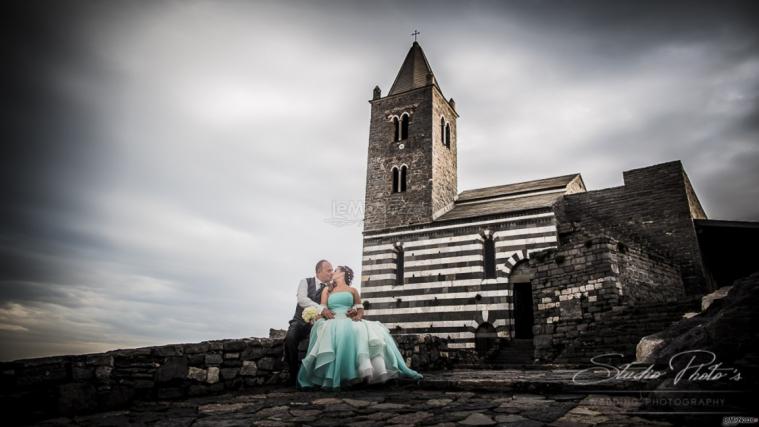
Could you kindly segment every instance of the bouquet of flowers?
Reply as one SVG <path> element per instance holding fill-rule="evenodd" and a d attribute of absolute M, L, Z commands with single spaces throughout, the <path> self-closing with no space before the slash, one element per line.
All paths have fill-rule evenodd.
<path fill-rule="evenodd" d="M 319 314 L 316 307 L 311 306 L 304 309 L 302 313 L 302 317 L 305 322 L 309 323 L 313 323 L 319 316 Z"/>

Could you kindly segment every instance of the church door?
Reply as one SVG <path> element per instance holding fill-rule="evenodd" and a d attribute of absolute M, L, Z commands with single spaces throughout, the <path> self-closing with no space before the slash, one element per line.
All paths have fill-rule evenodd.
<path fill-rule="evenodd" d="M 532 290 L 530 282 L 524 283 L 513 283 L 513 290 L 514 309 L 513 314 L 515 326 L 515 338 L 520 339 L 533 337 L 532 329 L 534 324 Z"/>

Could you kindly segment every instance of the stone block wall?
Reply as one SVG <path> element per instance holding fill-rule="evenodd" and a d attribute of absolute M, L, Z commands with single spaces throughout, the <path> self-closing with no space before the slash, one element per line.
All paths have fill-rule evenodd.
<path fill-rule="evenodd" d="M 433 217 L 436 217 L 450 209 L 458 193 L 457 180 L 457 128 L 456 124 L 457 114 L 445 99 L 440 91 L 436 89 L 433 92 L 432 121 L 432 148 L 432 207 Z M 440 125 L 441 117 L 450 127 L 450 146 L 444 145 L 444 130 Z"/>
<path fill-rule="evenodd" d="M 597 322 L 603 322 L 605 313 L 621 310 L 626 306 L 638 306 L 682 299 L 684 292 L 683 282 L 676 267 L 665 258 L 633 243 L 624 243 L 613 237 L 603 235 L 593 236 L 577 229 L 571 238 L 557 249 L 534 254 L 530 261 L 535 272 L 532 280 L 535 324 L 534 329 L 535 357 L 541 360 L 552 361 L 569 345 Z"/>
<path fill-rule="evenodd" d="M 583 228 L 610 231 L 616 236 L 623 236 L 628 240 L 633 240 L 650 247 L 656 252 L 670 257 L 679 268 L 686 290 L 690 294 L 702 294 L 713 287 L 704 271 L 693 219 L 706 218 L 680 161 L 674 161 L 623 172 L 624 186 L 566 195 L 557 208 L 557 220 L 563 224 L 580 224 Z"/>
<path fill-rule="evenodd" d="M 685 292 L 683 281 L 679 270 L 670 260 L 654 252 L 648 251 L 636 245 L 627 245 L 617 240 L 617 245 L 611 256 L 611 262 L 618 266 L 619 274 L 618 278 L 622 286 L 621 290 L 624 305 L 642 305 L 654 303 L 677 301 L 683 299 Z"/>
<path fill-rule="evenodd" d="M 109 351 L 105 353 L 48 357 L 0 363 L 0 403 L 4 419 L 12 424 L 21 423 L 62 415 L 70 416 L 125 407 L 136 400 L 145 401 L 183 398 L 284 383 L 289 376 L 286 366 L 282 361 L 284 339 L 278 333 L 276 338 L 255 338 L 233 339 Z M 421 372 L 450 367 L 456 356 L 448 353 L 446 340 L 437 337 L 421 336 L 396 337 L 400 351 L 412 368 Z"/>
<path fill-rule="evenodd" d="M 368 152 L 364 228 L 366 232 L 409 225 L 430 223 L 435 213 L 442 213 L 453 203 L 457 193 L 457 160 L 456 113 L 435 85 L 430 85 L 394 95 L 372 100 Z M 392 169 L 403 165 L 408 166 L 407 188 L 405 192 L 392 193 Z M 400 118 L 404 113 L 409 115 L 408 138 L 395 141 L 395 129 L 393 118 Z M 441 116 L 451 127 L 451 143 L 449 148 L 443 144 L 440 125 Z"/>
<path fill-rule="evenodd" d="M 368 150 L 364 229 L 373 230 L 389 228 L 409 224 L 425 223 L 431 220 L 433 211 L 432 204 L 432 124 L 433 86 L 427 87 L 372 101 Z M 408 168 L 407 191 L 396 193 L 392 193 L 392 167 L 406 165 Z M 399 117 L 405 113 L 409 114 L 409 131 L 408 138 L 400 141 L 395 141 L 392 117 Z"/>

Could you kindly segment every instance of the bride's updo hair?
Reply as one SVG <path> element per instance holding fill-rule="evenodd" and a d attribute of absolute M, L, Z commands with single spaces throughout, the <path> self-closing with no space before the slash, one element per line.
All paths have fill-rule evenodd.
<path fill-rule="evenodd" d="M 339 269 L 345 273 L 344 275 L 344 279 L 347 285 L 350 285 L 353 279 L 354 275 L 354 273 L 352 269 L 347 266 L 338 266 L 338 270 Z"/>

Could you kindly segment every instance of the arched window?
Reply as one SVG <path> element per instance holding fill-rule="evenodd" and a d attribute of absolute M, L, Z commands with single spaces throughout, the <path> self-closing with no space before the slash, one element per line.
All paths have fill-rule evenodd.
<path fill-rule="evenodd" d="M 397 242 L 394 247 L 396 254 L 396 281 L 395 286 L 402 286 L 404 283 L 404 251 L 401 243 Z"/>
<path fill-rule="evenodd" d="M 399 141 L 400 139 L 400 130 L 399 119 L 396 117 L 393 118 L 394 130 L 394 141 Z"/>
<path fill-rule="evenodd" d="M 495 243 L 492 234 L 488 234 L 485 239 L 483 243 L 484 276 L 487 279 L 496 278 L 496 258 Z"/>
<path fill-rule="evenodd" d="M 392 192 L 396 194 L 399 190 L 399 170 L 397 167 L 393 167 L 392 170 Z"/>
<path fill-rule="evenodd" d="M 408 169 L 406 165 L 402 165 L 400 169 L 399 190 L 399 192 L 405 192 L 407 187 L 407 169 Z"/>
<path fill-rule="evenodd" d="M 445 144 L 445 121 L 443 117 L 441 117 L 440 122 L 440 130 L 441 142 L 444 146 Z"/>
<path fill-rule="evenodd" d="M 445 126 L 445 141 L 444 143 L 446 147 L 450 148 L 451 140 L 451 133 L 450 124 L 447 123 Z"/>
<path fill-rule="evenodd" d="M 401 117 L 401 125 L 400 140 L 404 140 L 408 138 L 409 120 L 409 115 L 405 112 Z"/>

